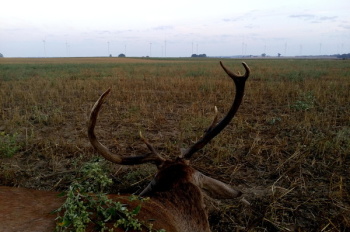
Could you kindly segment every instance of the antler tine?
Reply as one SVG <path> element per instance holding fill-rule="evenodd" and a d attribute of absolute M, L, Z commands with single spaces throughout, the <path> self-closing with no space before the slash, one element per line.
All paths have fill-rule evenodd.
<path fill-rule="evenodd" d="M 164 159 L 161 156 L 156 150 L 153 146 L 153 145 L 149 143 L 149 142 L 143 135 L 141 131 L 140 130 L 139 135 L 141 139 L 146 145 L 151 152 L 155 155 L 159 157 L 160 159 Z"/>
<path fill-rule="evenodd" d="M 183 152 L 182 151 L 182 156 L 186 159 L 190 159 L 193 154 L 205 146 L 209 142 L 225 128 L 230 122 L 235 115 L 238 110 L 241 103 L 244 95 L 245 83 L 250 74 L 250 69 L 246 63 L 242 63 L 245 69 L 245 75 L 237 75 L 232 72 L 225 67 L 221 61 L 220 62 L 221 66 L 228 75 L 234 81 L 236 89 L 235 97 L 232 106 L 227 114 L 218 124 L 214 125 L 216 119 L 215 118 L 212 124 L 206 132 L 201 139 L 194 144 Z"/>
<path fill-rule="evenodd" d="M 100 143 L 97 139 L 94 131 L 99 111 L 102 105 L 109 93 L 110 93 L 111 89 L 110 88 L 102 94 L 93 107 L 91 111 L 89 120 L 88 125 L 88 135 L 90 142 L 97 152 L 101 155 L 106 159 L 114 163 L 124 165 L 133 165 L 145 163 L 153 163 L 158 166 L 162 164 L 166 160 L 157 153 L 154 153 L 152 149 L 152 154 L 141 155 L 137 156 L 123 156 L 116 154 L 112 153 L 107 147 Z M 150 144 L 143 138 L 147 146 Z"/>
<path fill-rule="evenodd" d="M 214 107 L 215 113 L 214 118 L 211 124 L 207 130 L 205 132 L 212 130 L 217 123 L 218 119 L 218 110 L 216 106 Z"/>
<path fill-rule="evenodd" d="M 220 64 L 221 66 L 228 75 L 235 81 L 235 80 L 239 80 L 242 76 L 243 79 L 243 77 L 245 78 L 244 83 L 249 76 L 250 74 L 250 69 L 246 63 L 244 62 L 242 62 L 243 67 L 244 65 L 245 71 L 246 71 L 244 75 L 237 75 L 232 72 L 226 68 L 226 65 L 225 67 L 221 61 L 220 60 Z M 242 78 L 241 80 L 243 81 Z"/>

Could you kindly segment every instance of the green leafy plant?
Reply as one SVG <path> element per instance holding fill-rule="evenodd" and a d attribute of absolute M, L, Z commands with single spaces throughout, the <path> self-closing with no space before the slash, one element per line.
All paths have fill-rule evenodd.
<path fill-rule="evenodd" d="M 135 196 L 130 196 L 128 201 L 141 201 L 134 209 L 128 209 L 127 205 L 115 200 L 111 200 L 102 191 L 113 182 L 107 175 L 99 161 L 94 162 L 89 162 L 83 166 L 80 172 L 82 177 L 73 183 L 69 188 L 67 192 L 61 195 L 67 197 L 65 202 L 56 212 L 60 214 L 56 219 L 57 222 L 56 231 L 61 232 L 71 231 L 82 232 L 86 230 L 88 225 L 93 226 L 95 231 L 113 231 L 114 228 L 122 228 L 127 231 L 132 229 L 141 231 L 144 227 L 145 228 L 152 232 L 152 225 L 148 225 L 139 220 L 135 217 L 140 211 L 142 206 L 142 202 L 148 199 L 140 199 Z M 113 229 L 107 226 L 107 224 L 113 224 Z"/>
<path fill-rule="evenodd" d="M 0 157 L 11 157 L 22 147 L 18 145 L 17 137 L 17 134 L 12 134 L 14 135 L 7 134 L 4 132 L 0 132 Z"/>
<path fill-rule="evenodd" d="M 315 99 L 314 95 L 310 92 L 306 92 L 308 93 L 303 94 L 301 98 L 294 103 L 291 107 L 291 108 L 296 110 L 299 111 L 307 111 L 313 108 L 314 108 L 315 103 Z"/>

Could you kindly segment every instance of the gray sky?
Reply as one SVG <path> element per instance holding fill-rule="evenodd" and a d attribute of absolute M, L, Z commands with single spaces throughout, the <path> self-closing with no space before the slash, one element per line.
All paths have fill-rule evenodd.
<path fill-rule="evenodd" d="M 242 1 L 228 0 L 176 0 L 172 1 L 160 0 L 96 0 L 92 1 L 88 0 L 15 0 L 7 1 L 3 0 L 1 4 L 0 23 L 0 52 L 6 57 L 27 57 L 106 56 L 111 53 L 114 57 L 123 52 L 128 56 L 175 57 L 187 57 L 194 53 L 204 53 L 210 56 L 251 55 L 260 55 L 264 53 L 275 57 L 279 53 L 288 56 L 350 53 L 350 0 L 246 0 Z"/>

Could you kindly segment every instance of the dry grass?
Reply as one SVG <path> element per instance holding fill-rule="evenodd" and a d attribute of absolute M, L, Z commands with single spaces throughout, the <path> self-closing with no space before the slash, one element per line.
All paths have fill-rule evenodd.
<path fill-rule="evenodd" d="M 80 58 L 62 59 L 0 59 L 0 133 L 13 136 L 20 148 L 13 157 L 0 156 L 0 184 L 62 191 L 69 184 L 82 164 L 96 155 L 88 142 L 86 134 L 86 123 L 89 112 L 94 102 L 105 89 L 112 86 L 112 93 L 100 116 L 98 130 L 101 139 L 113 149 L 124 155 L 131 155 L 148 151 L 137 136 L 140 129 L 163 155 L 173 157 L 179 154 L 179 148 L 192 144 L 210 123 L 215 104 L 222 114 L 228 110 L 234 92 L 230 79 L 226 77 L 215 59 L 194 60 L 190 59 L 157 60 L 152 59 Z M 211 214 L 210 220 L 214 231 L 250 230 L 255 231 L 345 231 L 350 228 L 349 180 L 350 158 L 350 62 L 341 60 L 246 60 L 253 72 L 247 83 L 245 100 L 232 124 L 191 161 L 196 168 L 209 175 L 243 189 L 252 205 L 247 206 L 235 201 L 222 202 Z M 139 193 L 155 170 L 149 165 L 126 168 L 111 166 L 111 173 L 116 177 L 113 192 Z M 224 60 L 225 64 L 234 70 L 244 70 L 237 60 Z"/>

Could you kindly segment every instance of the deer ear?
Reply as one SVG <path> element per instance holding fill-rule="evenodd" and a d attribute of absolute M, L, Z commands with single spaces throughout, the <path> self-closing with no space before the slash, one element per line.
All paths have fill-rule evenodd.
<path fill-rule="evenodd" d="M 242 195 L 242 192 L 233 188 L 230 186 L 220 181 L 204 175 L 204 174 L 198 172 L 199 176 L 198 181 L 199 179 L 199 187 L 200 187 L 211 197 L 217 199 L 231 199 L 236 198 Z"/>

